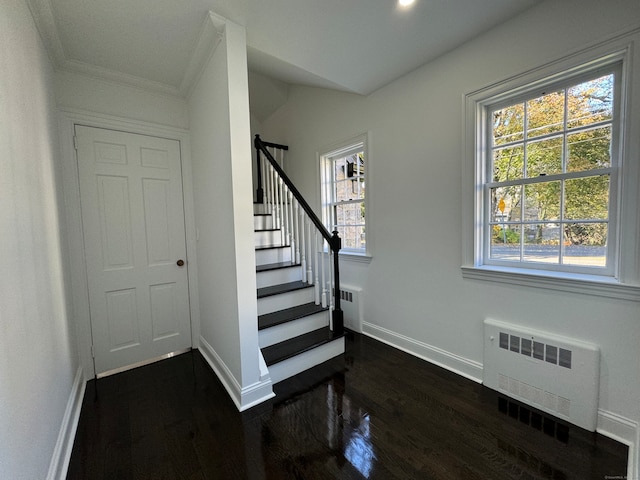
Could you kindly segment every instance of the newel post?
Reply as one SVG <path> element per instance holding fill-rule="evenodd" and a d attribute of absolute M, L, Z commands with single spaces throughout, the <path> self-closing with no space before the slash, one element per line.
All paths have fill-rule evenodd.
<path fill-rule="evenodd" d="M 341 299 L 339 271 L 339 252 L 341 248 L 341 240 L 338 235 L 338 231 L 334 230 L 332 233 L 331 242 L 331 249 L 333 252 L 334 287 L 334 300 L 333 323 L 333 330 L 335 335 L 342 335 L 344 332 L 344 318 L 340 303 Z"/>
<path fill-rule="evenodd" d="M 261 164 L 260 144 L 261 142 L 259 134 L 256 134 L 255 137 L 254 144 L 256 151 L 257 173 L 257 183 L 256 198 L 256 202 L 260 204 L 263 203 L 264 194 L 262 185 Z"/>

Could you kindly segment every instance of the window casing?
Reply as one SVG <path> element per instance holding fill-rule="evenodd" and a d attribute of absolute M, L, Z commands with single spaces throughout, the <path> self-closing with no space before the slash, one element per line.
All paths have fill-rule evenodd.
<path fill-rule="evenodd" d="M 363 255 L 367 253 L 366 227 L 365 215 L 366 209 L 366 185 L 367 155 L 366 134 L 333 147 L 320 155 L 322 208 L 324 225 L 331 231 L 337 230 L 342 240 L 342 253 L 349 253 Z"/>
<path fill-rule="evenodd" d="M 640 34 L 634 31 L 472 92 L 465 95 L 465 116 L 463 169 L 462 246 L 462 274 L 464 278 L 636 301 L 640 301 L 640 238 L 637 234 L 640 224 L 640 210 L 637 206 L 640 199 L 640 139 L 636 134 L 640 125 L 640 94 L 640 49 L 635 48 L 640 41 Z M 559 252 L 557 263 L 538 261 L 515 261 L 510 258 L 491 258 L 491 237 L 487 232 L 491 221 L 500 228 L 508 212 L 506 207 L 498 216 L 500 197 L 492 205 L 490 189 L 500 187 L 490 183 L 508 180 L 493 177 L 493 134 L 488 119 L 490 113 L 579 83 L 588 81 L 611 72 L 615 75 L 614 118 L 611 122 L 611 164 L 594 173 L 607 175 L 609 186 L 607 218 L 588 219 L 607 226 L 605 266 L 573 264 L 561 261 Z M 547 181 L 569 181 L 574 173 L 563 169 L 553 175 L 568 174 L 563 178 L 553 178 L 550 174 L 527 177 L 522 173 L 521 187 Z M 528 222 L 521 210 L 521 219 L 511 224 L 521 227 Z M 544 216 L 531 223 L 537 226 L 549 219 Z M 564 223 L 568 225 L 573 218 L 565 216 Z M 509 181 L 520 180 L 510 176 Z"/>

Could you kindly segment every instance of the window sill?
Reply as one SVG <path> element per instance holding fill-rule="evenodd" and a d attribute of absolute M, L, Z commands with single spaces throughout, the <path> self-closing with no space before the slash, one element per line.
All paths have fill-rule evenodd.
<path fill-rule="evenodd" d="M 367 254 L 354 252 L 344 251 L 340 251 L 339 255 L 339 259 L 358 263 L 364 263 L 369 264 L 373 257 Z"/>
<path fill-rule="evenodd" d="M 613 279 L 607 279 L 595 276 L 564 273 L 555 272 L 552 274 L 524 269 L 492 266 L 461 266 L 463 278 L 501 283 L 554 290 L 587 295 L 605 297 L 636 302 L 640 302 L 640 285 L 632 285 L 620 283 Z"/>

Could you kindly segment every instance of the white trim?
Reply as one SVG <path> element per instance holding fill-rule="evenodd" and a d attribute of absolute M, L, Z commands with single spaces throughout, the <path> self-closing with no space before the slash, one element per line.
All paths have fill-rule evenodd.
<path fill-rule="evenodd" d="M 79 366 L 76 373 L 67 404 L 50 463 L 46 480 L 64 480 L 66 477 L 82 406 L 86 385 L 81 365 Z"/>
<path fill-rule="evenodd" d="M 174 86 L 113 70 L 76 60 L 72 60 L 65 58 L 61 63 L 57 64 L 58 70 L 81 74 L 112 82 L 117 84 L 139 88 L 145 91 L 181 98 L 181 92 Z"/>
<path fill-rule="evenodd" d="M 325 171 L 326 169 L 326 162 L 331 162 L 336 158 L 340 158 L 359 150 L 364 151 L 365 165 L 365 171 L 364 175 L 365 185 L 370 185 L 372 159 L 371 148 L 371 133 L 367 131 L 352 136 L 318 149 L 316 153 L 317 166 L 319 175 L 318 180 L 318 200 L 320 207 L 322 221 L 329 230 L 333 230 L 330 227 L 330 213 L 328 213 L 328 203 L 325 203 L 325 197 L 323 190 L 327 184 Z M 365 223 L 366 234 L 365 249 L 348 249 L 344 247 L 340 252 L 340 257 L 360 257 L 364 259 L 369 258 L 369 263 L 372 256 L 372 244 L 370 236 L 372 222 L 371 220 L 373 208 L 370 196 L 370 192 L 366 191 L 364 199 L 355 199 L 350 203 L 357 203 L 364 202 L 366 214 Z M 361 150 L 357 145 L 362 145 Z"/>
<path fill-rule="evenodd" d="M 189 264 L 188 274 L 192 345 L 198 345 L 200 319 L 197 278 L 196 235 L 193 193 L 193 181 L 189 135 L 186 130 L 167 126 L 75 109 L 61 109 L 58 121 L 63 174 L 63 183 L 67 245 L 70 264 L 71 293 L 77 339 L 78 354 L 86 379 L 93 378 L 95 373 L 91 350 L 92 343 L 83 235 L 81 219 L 78 167 L 73 139 L 75 125 L 79 124 L 92 127 L 110 129 L 131 133 L 161 137 L 179 141 L 181 158 L 187 256 Z"/>
<path fill-rule="evenodd" d="M 640 211 L 637 207 L 638 194 L 637 185 L 640 180 L 639 143 L 636 134 L 640 119 L 632 113 L 638 111 L 640 97 L 633 87 L 640 84 L 640 52 L 635 44 L 640 41 L 640 29 L 635 29 L 600 42 L 539 67 L 469 93 L 463 97 L 464 121 L 463 131 L 464 143 L 462 166 L 462 245 L 463 251 L 462 272 L 464 277 L 482 280 L 515 283 L 520 285 L 589 294 L 638 301 L 640 289 L 640 252 L 638 245 L 640 226 Z M 482 218 L 482 185 L 486 174 L 477 164 L 476 159 L 486 148 L 486 139 L 482 135 L 485 112 L 477 107 L 500 100 L 502 92 L 529 89 L 530 85 L 552 82 L 563 76 L 583 72 L 589 67 L 600 66 L 622 60 L 622 84 L 623 96 L 621 108 L 621 117 L 623 124 L 621 152 L 621 191 L 617 192 L 620 200 L 617 220 L 618 228 L 618 278 L 602 276 L 565 273 L 535 269 L 527 269 L 524 265 L 514 268 L 480 264 L 483 252 L 483 231 L 476 218 Z"/>
<path fill-rule="evenodd" d="M 241 387 L 239 383 L 231 371 L 209 343 L 200 335 L 199 342 L 199 350 L 227 391 L 232 400 L 238 409 L 241 412 L 267 400 L 275 396 L 272 389 L 272 381 L 269 375 L 261 375 L 261 380 L 245 387 Z"/>
<path fill-rule="evenodd" d="M 376 325 L 366 322 L 362 322 L 362 333 L 391 346 L 453 372 L 477 383 L 482 383 L 482 363 L 455 354 Z"/>
<path fill-rule="evenodd" d="M 198 39 L 191 56 L 178 90 L 186 99 L 190 98 L 193 91 L 199 80 L 206 65 L 224 36 L 226 20 L 217 15 L 213 12 L 209 11 L 202 25 Z"/>
<path fill-rule="evenodd" d="M 161 355 L 153 358 L 148 359 L 138 362 L 113 369 L 105 372 L 99 373 L 96 375 L 96 379 L 100 379 L 130 370 L 144 366 L 148 365 L 186 353 L 191 351 L 191 347 L 185 349 L 179 350 Z"/>
<path fill-rule="evenodd" d="M 367 264 L 371 263 L 373 257 L 369 255 L 365 254 L 358 253 L 351 251 L 342 251 L 342 249 L 339 253 L 339 258 L 341 261 L 345 261 L 359 263 L 363 263 Z"/>
<path fill-rule="evenodd" d="M 30 10 L 38 31 L 41 37 L 42 42 L 53 65 L 60 65 L 66 58 L 62 44 L 57 30 L 54 16 L 52 10 L 50 0 L 27 0 L 27 4 Z"/>
<path fill-rule="evenodd" d="M 614 413 L 603 410 L 598 410 L 597 426 L 596 431 L 603 435 L 628 446 L 628 457 L 627 480 L 636 480 L 640 479 L 640 427 L 638 423 Z"/>
<path fill-rule="evenodd" d="M 219 43 L 224 34 L 225 19 L 211 11 L 207 13 L 200 31 L 199 37 L 190 55 L 189 61 L 179 85 L 168 84 L 109 69 L 88 63 L 68 58 L 63 46 L 52 10 L 51 0 L 27 0 L 27 4 L 52 64 L 58 70 L 78 73 L 124 85 L 137 87 L 146 91 L 168 95 L 181 98 L 188 98 L 197 82 L 204 66 Z"/>
<path fill-rule="evenodd" d="M 585 295 L 605 297 L 631 301 L 640 302 L 640 286 L 623 284 L 612 281 L 607 282 L 605 278 L 560 272 L 539 271 L 526 269 L 494 266 L 481 266 L 475 267 L 461 266 L 462 274 L 464 279 L 480 280 L 539 288 L 543 288 Z"/>

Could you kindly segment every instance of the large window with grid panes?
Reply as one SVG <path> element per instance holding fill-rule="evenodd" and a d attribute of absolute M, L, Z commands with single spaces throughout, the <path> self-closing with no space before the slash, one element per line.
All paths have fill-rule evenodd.
<path fill-rule="evenodd" d="M 367 252 L 366 231 L 366 187 L 367 143 L 366 134 L 342 143 L 320 154 L 322 184 L 321 188 L 323 211 L 323 221 L 330 231 L 337 230 L 342 240 L 342 253 L 364 254 Z"/>
<path fill-rule="evenodd" d="M 504 95 L 496 101 L 482 105 L 483 130 L 481 162 L 483 171 L 482 190 L 482 207 L 479 220 L 482 225 L 482 254 L 484 264 L 613 276 L 616 262 L 620 128 L 620 62 L 586 70 L 546 84 L 538 84 L 529 90 Z"/>

